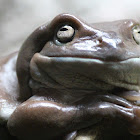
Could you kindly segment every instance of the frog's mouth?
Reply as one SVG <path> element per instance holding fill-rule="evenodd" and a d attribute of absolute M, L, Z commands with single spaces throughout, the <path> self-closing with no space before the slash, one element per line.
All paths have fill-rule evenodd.
<path fill-rule="evenodd" d="M 122 88 L 130 91 L 135 91 L 139 92 L 140 90 L 140 58 L 131 58 L 123 61 L 115 62 L 108 62 L 101 60 L 92 58 L 68 57 L 62 57 L 44 56 L 39 53 L 36 53 L 33 57 L 30 63 L 30 69 L 31 77 L 36 81 L 40 82 L 46 86 L 52 88 L 64 88 L 75 89 L 96 90 L 112 90 L 117 87 L 118 88 Z"/>
<path fill-rule="evenodd" d="M 52 84 L 56 87 L 64 87 L 74 89 L 96 89 L 111 90 L 117 87 L 122 88 L 129 90 L 139 91 L 140 89 L 140 58 L 131 58 L 123 61 L 115 62 L 107 62 L 102 60 L 91 58 L 68 57 L 52 57 L 44 56 L 38 53 L 36 53 L 33 57 L 30 64 L 31 75 L 33 79 L 39 81 L 43 83 L 47 83 L 46 85 Z"/>
<path fill-rule="evenodd" d="M 140 105 L 140 84 L 139 86 L 140 78 L 139 80 L 140 74 L 140 58 L 131 58 L 123 61 L 117 62 L 108 62 L 97 59 L 90 58 L 68 57 L 54 57 L 42 56 L 41 54 L 37 53 L 33 56 L 33 57 L 30 64 L 30 68 L 31 76 L 33 80 L 30 81 L 30 84 L 31 88 L 36 88 L 40 87 L 51 88 L 66 89 L 64 88 L 70 89 L 81 90 L 98 91 L 96 90 L 112 91 L 115 89 L 123 89 L 123 92 L 118 95 L 132 102 L 136 105 Z M 117 94 L 119 93 L 114 93 Z"/>

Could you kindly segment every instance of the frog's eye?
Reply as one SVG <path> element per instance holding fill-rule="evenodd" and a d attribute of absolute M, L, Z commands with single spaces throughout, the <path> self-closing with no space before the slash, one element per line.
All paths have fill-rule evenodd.
<path fill-rule="evenodd" d="M 75 31 L 73 27 L 68 25 L 65 25 L 63 26 L 58 30 L 56 34 L 56 38 L 57 38 L 59 42 L 64 43 L 70 42 L 73 38 L 75 33 Z"/>
<path fill-rule="evenodd" d="M 133 34 L 133 37 L 137 44 L 140 44 L 140 26 L 136 25 L 137 26 L 134 26 L 132 30 Z"/>

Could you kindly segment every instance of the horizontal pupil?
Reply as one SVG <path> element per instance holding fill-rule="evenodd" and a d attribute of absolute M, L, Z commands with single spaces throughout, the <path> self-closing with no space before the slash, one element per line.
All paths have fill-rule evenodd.
<path fill-rule="evenodd" d="M 65 28 L 61 28 L 60 31 L 67 31 L 69 29 Z"/>
<path fill-rule="evenodd" d="M 140 31 L 137 32 L 140 33 Z"/>

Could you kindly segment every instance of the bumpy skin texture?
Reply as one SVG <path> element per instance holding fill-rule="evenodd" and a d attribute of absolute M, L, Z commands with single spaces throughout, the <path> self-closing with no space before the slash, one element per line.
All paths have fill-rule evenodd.
<path fill-rule="evenodd" d="M 66 14 L 61 14 L 56 17 L 49 23 L 38 28 L 27 38 L 20 51 L 2 59 L 0 62 L 1 67 L 0 72 L 0 90 L 1 98 L 0 102 L 1 106 L 0 116 L 3 123 L 7 125 L 10 134 L 21 140 L 36 140 L 45 139 L 50 140 L 57 139 L 73 140 L 76 136 L 76 131 L 90 127 L 102 122 L 103 119 L 121 120 L 128 130 L 132 135 L 140 135 L 140 107 L 135 103 L 139 99 L 140 79 L 140 45 L 137 44 L 133 37 L 132 32 L 133 26 L 140 24 L 133 20 L 124 20 L 112 22 L 101 23 L 97 23 L 89 25 L 72 15 Z M 69 42 L 61 43 L 57 38 L 56 33 L 63 25 L 70 25 L 75 31 L 75 33 Z"/>

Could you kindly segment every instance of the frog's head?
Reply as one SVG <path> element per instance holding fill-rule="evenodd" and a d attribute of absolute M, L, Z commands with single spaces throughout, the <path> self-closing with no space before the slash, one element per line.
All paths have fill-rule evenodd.
<path fill-rule="evenodd" d="M 74 16 L 67 14 L 61 14 L 54 18 L 49 24 L 39 27 L 27 40 L 24 44 L 19 55 L 17 66 L 17 72 L 21 86 L 22 91 L 26 84 L 26 90 L 29 81 L 29 77 L 30 73 L 33 80 L 30 80 L 30 84 L 32 88 L 38 88 L 38 86 L 44 86 L 48 88 L 64 88 L 94 90 L 98 89 L 111 90 L 117 87 L 124 88 L 131 90 L 139 90 L 139 80 L 140 74 L 139 70 L 140 66 L 140 44 L 139 46 L 140 38 L 140 29 L 139 25 L 136 21 L 132 20 L 124 20 L 112 22 L 101 23 L 97 23 L 89 25 L 83 22 L 79 19 Z M 41 85 L 38 85 L 37 82 L 42 83 Z"/>

